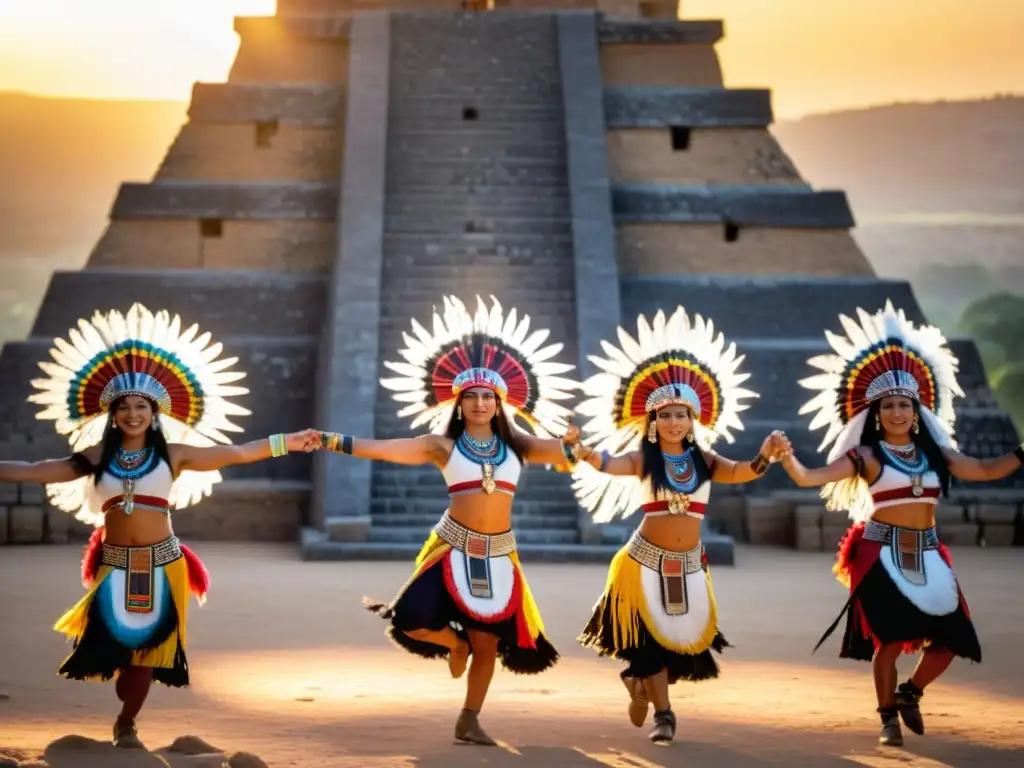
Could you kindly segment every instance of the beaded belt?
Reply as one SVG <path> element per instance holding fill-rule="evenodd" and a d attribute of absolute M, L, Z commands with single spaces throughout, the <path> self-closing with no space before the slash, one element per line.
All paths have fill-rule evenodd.
<path fill-rule="evenodd" d="M 900 574 L 911 583 L 923 585 L 927 582 L 924 559 L 924 551 L 939 549 L 939 540 L 936 528 L 932 527 L 924 530 L 906 529 L 871 520 L 865 524 L 864 540 L 880 542 L 891 550 L 893 561 Z"/>
<path fill-rule="evenodd" d="M 145 551 L 151 553 L 153 567 L 161 567 L 177 560 L 182 557 L 179 539 L 173 536 L 154 545 L 137 547 L 125 547 L 104 543 L 102 549 L 102 564 L 122 569 L 128 569 L 132 552 Z"/>
<path fill-rule="evenodd" d="M 453 547 L 474 557 L 496 557 L 510 554 L 516 550 L 516 543 L 513 530 L 493 535 L 477 533 L 460 524 L 449 516 L 447 511 L 435 528 L 436 534 Z"/>
<path fill-rule="evenodd" d="M 689 603 L 686 576 L 701 571 L 703 567 L 703 545 L 699 544 L 693 549 L 687 552 L 673 552 L 656 546 L 635 532 L 627 544 L 627 553 L 637 562 L 659 574 L 661 579 L 661 593 L 663 608 L 668 615 L 682 615 L 688 612 Z"/>
<path fill-rule="evenodd" d="M 132 613 L 151 613 L 155 604 L 156 569 L 174 562 L 183 556 L 178 538 L 173 536 L 153 545 L 134 547 L 125 547 L 103 543 L 101 563 L 125 571 L 124 589 L 125 611 Z"/>

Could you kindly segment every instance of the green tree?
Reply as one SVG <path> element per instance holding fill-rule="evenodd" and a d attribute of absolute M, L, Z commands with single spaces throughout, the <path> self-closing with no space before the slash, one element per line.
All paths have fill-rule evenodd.
<path fill-rule="evenodd" d="M 1007 292 L 1000 292 L 972 302 L 965 310 L 958 325 L 960 330 L 974 337 L 987 372 L 989 383 L 1000 405 L 1008 411 L 1020 431 L 1024 431 L 1024 332 L 1024 296 Z"/>

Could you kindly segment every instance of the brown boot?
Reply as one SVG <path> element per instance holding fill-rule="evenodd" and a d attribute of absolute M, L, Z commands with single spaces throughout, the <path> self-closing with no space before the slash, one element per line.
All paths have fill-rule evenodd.
<path fill-rule="evenodd" d="M 887 746 L 901 747 L 904 743 L 900 724 L 898 711 L 897 707 L 880 707 L 877 711 L 879 712 L 882 723 L 882 727 L 879 736 L 879 744 Z"/>
<path fill-rule="evenodd" d="M 123 722 L 119 720 L 114 723 L 112 742 L 115 747 L 137 749 L 146 749 L 144 745 L 137 735 L 137 729 L 134 721 Z"/>
<path fill-rule="evenodd" d="M 458 647 L 449 651 L 448 662 L 450 673 L 453 679 L 459 679 L 465 672 L 467 667 L 470 648 L 469 643 L 462 642 Z"/>
<path fill-rule="evenodd" d="M 465 708 L 461 710 L 455 726 L 455 738 L 460 741 L 474 744 L 490 746 L 496 746 L 496 742 L 487 735 L 478 722 L 477 712 Z"/>
<path fill-rule="evenodd" d="M 657 743 L 664 743 L 671 742 L 674 738 L 676 727 L 676 719 L 674 713 L 670 708 L 665 710 L 656 711 L 654 717 L 655 727 L 649 734 L 650 741 Z"/>
<path fill-rule="evenodd" d="M 630 694 L 630 701 L 628 707 L 628 712 L 629 718 L 633 725 L 637 727 L 642 727 L 648 714 L 649 708 L 649 702 L 643 682 L 643 678 L 631 677 L 623 677 L 622 679 L 626 687 Z"/>
<path fill-rule="evenodd" d="M 909 680 L 899 685 L 896 694 L 896 705 L 903 723 L 914 733 L 918 735 L 923 735 L 925 731 L 922 714 L 918 704 L 924 692 Z"/>

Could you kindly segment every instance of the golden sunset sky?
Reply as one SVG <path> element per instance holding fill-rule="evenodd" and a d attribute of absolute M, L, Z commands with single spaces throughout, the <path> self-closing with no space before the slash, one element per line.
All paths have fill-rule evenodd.
<path fill-rule="evenodd" d="M 1024 0 L 681 0 L 684 18 L 724 18 L 728 37 L 718 46 L 729 87 L 772 87 L 777 117 L 788 118 L 810 113 L 891 102 L 981 97 L 997 93 L 1024 93 Z M 0 90 L 17 90 L 52 95 L 100 98 L 187 99 L 193 81 L 223 81 L 238 45 L 231 18 L 237 14 L 267 15 L 274 11 L 276 0 L 0 0 Z"/>

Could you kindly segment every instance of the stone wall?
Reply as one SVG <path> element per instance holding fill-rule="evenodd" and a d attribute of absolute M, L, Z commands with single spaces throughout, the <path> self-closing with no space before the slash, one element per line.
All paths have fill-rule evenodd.
<path fill-rule="evenodd" d="M 346 35 L 347 25 L 322 25 L 313 29 L 293 28 L 277 17 L 238 17 L 234 27 L 240 38 L 239 49 L 228 76 L 231 83 L 275 84 L 290 83 L 343 85 L 348 79 L 348 49 Z"/>
<path fill-rule="evenodd" d="M 227 219 L 202 220 L 196 219 L 156 219 L 112 220 L 104 231 L 89 257 L 87 268 L 190 269 L 268 269 L 323 272 L 332 264 L 336 227 L 332 221 L 246 221 Z"/>
<path fill-rule="evenodd" d="M 850 234 L 844 230 L 740 227 L 735 241 L 729 242 L 725 224 L 688 224 L 659 222 L 619 224 L 617 232 L 620 273 L 622 277 L 698 273 L 743 274 L 872 275 L 871 267 Z"/>
<path fill-rule="evenodd" d="M 694 185 L 719 184 L 804 184 L 795 166 L 771 133 L 766 128 L 690 128 L 685 132 L 686 145 L 677 147 L 674 142 L 681 143 L 668 126 L 660 128 L 641 128 L 610 130 L 606 138 L 613 182 L 649 182 Z"/>

